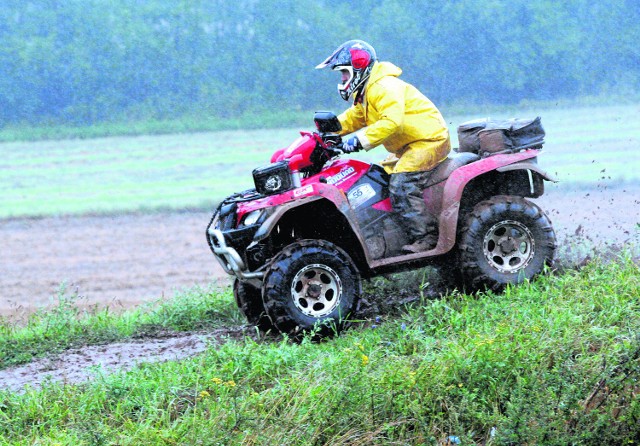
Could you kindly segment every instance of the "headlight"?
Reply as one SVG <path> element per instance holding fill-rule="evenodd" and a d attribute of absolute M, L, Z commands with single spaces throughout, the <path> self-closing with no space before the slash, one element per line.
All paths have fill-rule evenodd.
<path fill-rule="evenodd" d="M 287 161 L 281 161 L 265 167 L 254 169 L 253 174 L 254 182 L 257 192 L 264 195 L 280 194 L 293 188 L 293 178 Z"/>
<path fill-rule="evenodd" d="M 245 216 L 244 215 L 243 222 L 242 220 L 244 226 L 250 226 L 256 224 L 259 219 L 262 215 L 264 211 L 263 209 L 259 209 L 261 210 L 257 210 L 250 212 Z"/>

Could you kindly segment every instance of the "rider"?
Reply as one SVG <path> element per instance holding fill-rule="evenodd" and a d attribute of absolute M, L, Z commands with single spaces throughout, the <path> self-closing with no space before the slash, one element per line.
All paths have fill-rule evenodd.
<path fill-rule="evenodd" d="M 428 211 L 423 196 L 423 191 L 435 167 L 445 159 L 450 151 L 449 132 L 442 115 L 432 102 L 413 86 L 399 79 L 402 70 L 389 62 L 378 62 L 374 48 L 366 42 L 359 40 L 351 40 L 342 44 L 324 61 L 315 68 L 320 69 L 326 67 L 341 71 L 342 77 L 338 89 L 342 98 L 347 102 L 353 94 L 353 105 L 338 117 L 342 126 L 341 135 L 355 133 L 343 142 L 343 151 L 350 153 L 363 149 L 369 150 L 382 143 L 390 154 L 382 164 L 387 172 L 391 174 L 389 188 L 392 207 L 408 231 L 411 243 L 402 247 L 405 252 L 416 253 L 433 249 L 437 242 L 437 221 Z"/>

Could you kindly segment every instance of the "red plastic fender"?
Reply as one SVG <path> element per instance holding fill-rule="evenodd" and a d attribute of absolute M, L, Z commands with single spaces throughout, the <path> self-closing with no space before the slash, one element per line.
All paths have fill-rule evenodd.
<path fill-rule="evenodd" d="M 247 209 L 250 204 L 251 210 L 268 207 L 274 207 L 275 211 L 269 216 L 255 234 L 254 240 L 260 240 L 268 237 L 271 231 L 277 224 L 285 213 L 294 208 L 305 205 L 311 202 L 323 199 L 326 199 L 333 203 L 340 212 L 344 214 L 352 229 L 363 246 L 364 242 L 359 229 L 355 224 L 357 220 L 353 211 L 344 192 L 335 186 L 321 183 L 312 183 L 292 190 L 285 193 L 246 204 L 242 210 L 238 210 L 244 214 L 251 211 Z"/>
<path fill-rule="evenodd" d="M 469 182 L 485 173 L 495 170 L 501 167 L 520 162 L 538 156 L 541 150 L 527 150 L 513 154 L 499 154 L 482 159 L 456 169 L 446 181 L 442 202 L 442 210 L 439 222 L 439 228 L 441 236 L 445 243 L 439 251 L 447 252 L 455 245 L 457 226 L 457 222 L 462 195 L 465 188 Z"/>

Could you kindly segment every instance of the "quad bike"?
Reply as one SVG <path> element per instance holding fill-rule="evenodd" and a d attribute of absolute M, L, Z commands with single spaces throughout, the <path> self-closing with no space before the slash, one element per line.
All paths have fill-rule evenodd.
<path fill-rule="evenodd" d="M 235 277 L 233 289 L 237 304 L 250 323 L 265 331 L 275 330 L 295 336 L 312 330 L 322 336 L 340 330 L 356 312 L 362 290 L 361 281 L 378 275 L 433 265 L 444 267 L 456 285 L 468 291 L 487 289 L 499 290 L 508 284 L 517 284 L 530 279 L 552 262 L 556 247 L 556 238 L 550 220 L 538 206 L 525 198 L 542 196 L 545 180 L 554 181 L 536 163 L 542 148 L 542 129 L 521 133 L 532 137 L 519 141 L 510 137 L 523 129 L 518 120 L 491 130 L 491 121 L 474 121 L 459 128 L 461 146 L 436 168 L 423 194 L 429 210 L 439 221 L 438 243 L 432 250 L 415 254 L 404 254 L 401 247 L 408 243 L 405 228 L 401 227 L 392 211 L 388 188 L 389 176 L 381 166 L 352 159 L 341 159 L 340 123 L 332 112 L 317 112 L 314 119 L 318 132 L 305 132 L 288 147 L 273 153 L 270 165 L 252 171 L 256 188 L 228 196 L 217 207 L 207 229 L 208 244 L 227 273 Z"/>

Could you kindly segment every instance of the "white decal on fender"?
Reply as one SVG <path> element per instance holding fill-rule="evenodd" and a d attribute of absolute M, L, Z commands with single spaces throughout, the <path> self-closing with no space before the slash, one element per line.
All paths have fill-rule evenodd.
<path fill-rule="evenodd" d="M 311 185 L 309 185 L 302 188 L 299 188 L 293 191 L 293 197 L 299 197 L 307 194 L 313 192 L 313 186 Z"/>
<path fill-rule="evenodd" d="M 327 179 L 327 184 L 334 185 L 340 184 L 344 180 L 352 175 L 356 172 L 355 170 L 352 166 L 348 166 L 336 174 L 328 178 Z"/>
<path fill-rule="evenodd" d="M 364 204 L 368 200 L 376 195 L 375 191 L 371 185 L 367 184 L 363 184 L 355 188 L 348 193 L 348 199 L 351 205 L 355 208 L 360 206 Z"/>

